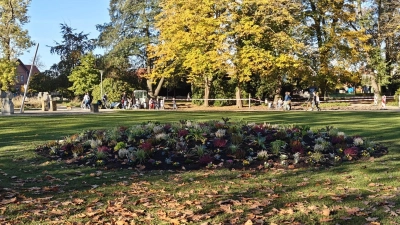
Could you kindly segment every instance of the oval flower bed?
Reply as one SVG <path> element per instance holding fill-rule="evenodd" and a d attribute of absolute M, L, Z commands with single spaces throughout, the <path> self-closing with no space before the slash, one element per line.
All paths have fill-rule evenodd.
<path fill-rule="evenodd" d="M 178 123 L 161 124 L 156 121 L 130 127 L 119 127 L 108 130 L 90 130 L 75 134 L 58 141 L 52 141 L 36 148 L 37 153 L 55 160 L 65 160 L 69 163 L 106 168 L 131 168 L 135 167 L 142 170 L 190 170 L 204 168 L 232 168 L 239 169 L 247 167 L 263 169 L 268 168 L 296 168 L 308 166 L 332 166 L 344 161 L 380 156 L 387 153 L 387 148 L 379 144 L 362 137 L 348 135 L 335 128 L 328 126 L 322 129 L 313 130 L 308 126 L 259 124 L 255 123 L 235 122 L 230 122 L 228 118 L 222 118 L 222 121 L 195 122 L 183 120 Z"/>

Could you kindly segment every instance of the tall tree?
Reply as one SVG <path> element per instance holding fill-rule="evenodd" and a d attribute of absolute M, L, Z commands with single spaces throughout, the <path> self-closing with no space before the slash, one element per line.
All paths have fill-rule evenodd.
<path fill-rule="evenodd" d="M 398 77 L 398 65 L 400 46 L 400 29 L 398 25 L 400 22 L 400 13 L 398 9 L 400 8 L 400 2 L 389 0 L 358 0 L 357 25 L 364 30 L 366 33 L 372 35 L 368 42 L 371 46 L 371 50 L 365 53 L 365 62 L 363 63 L 365 75 L 370 78 L 371 84 L 374 90 L 375 94 L 380 94 L 382 86 L 386 86 L 390 83 L 396 82 L 396 77 Z"/>
<path fill-rule="evenodd" d="M 275 80 L 277 95 L 280 91 L 284 77 L 287 79 L 294 74 L 295 70 L 302 65 L 301 60 L 295 54 L 301 51 L 303 46 L 302 43 L 293 38 L 294 30 L 300 31 L 299 21 L 293 16 L 300 13 L 301 6 L 296 1 L 280 0 L 243 0 L 241 1 L 231 1 L 228 5 L 228 9 L 224 28 L 227 34 L 226 41 L 229 45 L 228 51 L 223 51 L 227 56 L 226 64 L 230 77 L 237 82 L 236 91 L 236 99 L 241 99 L 241 90 L 244 84 L 257 77 L 256 75 L 263 77 L 268 77 L 271 81 Z M 237 100 L 237 106 L 242 108 L 242 101 Z"/>
<path fill-rule="evenodd" d="M 196 1 L 163 0 L 162 4 L 163 10 L 158 17 L 157 25 L 161 32 L 159 45 L 154 48 L 155 55 L 157 59 L 155 75 L 162 76 L 185 76 L 194 84 L 202 83 L 204 87 L 205 106 L 208 105 L 208 93 L 212 80 L 226 75 L 236 83 L 236 105 L 242 108 L 241 94 L 243 85 L 256 77 L 253 75 L 272 76 L 279 73 L 281 79 L 300 64 L 295 56 L 295 51 L 299 51 L 301 44 L 291 37 L 291 27 L 296 26 L 296 20 L 291 16 L 300 10 L 300 5 L 287 0 L 272 1 L 268 0 L 249 0 L 235 1 L 231 0 L 219 1 L 207 1 L 200 4 Z"/>
<path fill-rule="evenodd" d="M 73 91 L 75 95 L 81 95 L 88 91 L 90 94 L 96 85 L 97 87 L 100 82 L 100 78 L 99 71 L 95 68 L 96 66 L 95 64 L 96 60 L 93 53 L 89 53 L 81 57 L 80 64 L 73 69 L 71 75 L 68 77 L 70 82 L 72 82 L 72 86 L 68 89 Z"/>
<path fill-rule="evenodd" d="M 97 29 L 100 31 L 99 42 L 100 46 L 110 50 L 108 53 L 108 60 L 113 67 L 118 68 L 122 68 L 126 71 L 134 69 L 146 68 L 149 75 L 153 67 L 153 63 L 149 57 L 148 46 L 157 42 L 158 31 L 154 27 L 155 22 L 154 18 L 160 11 L 158 0 L 111 0 L 109 10 L 110 18 L 110 22 L 102 25 L 97 25 Z M 153 97 L 158 95 L 164 81 L 163 77 L 157 80 L 147 76 L 147 87 L 149 95 Z M 152 87 L 156 83 L 156 88 Z"/>
<path fill-rule="evenodd" d="M 71 85 L 68 81 L 68 77 L 76 66 L 79 65 L 81 57 L 87 53 L 93 51 L 95 47 L 96 40 L 87 38 L 89 34 L 85 34 L 82 32 L 78 33 L 74 33 L 75 29 L 72 28 L 66 24 L 60 24 L 62 37 L 63 39 L 61 43 L 55 41 L 55 46 L 49 46 L 51 54 L 56 54 L 60 56 L 60 61 L 52 66 L 51 69 L 58 72 L 58 76 L 57 79 L 61 82 L 57 82 L 59 83 L 58 90 L 62 92 L 67 91 Z"/>
<path fill-rule="evenodd" d="M 2 90 L 9 90 L 15 83 L 15 75 L 16 60 L 26 49 L 30 48 L 33 44 L 28 33 L 28 31 L 23 29 L 24 25 L 29 22 L 29 18 L 27 15 L 29 5 L 31 1 L 29 0 L 0 0 L 0 62 L 2 70 L 0 72 L 0 86 Z"/>
<path fill-rule="evenodd" d="M 310 37 L 307 41 L 308 48 L 313 50 L 309 51 L 307 57 L 313 59 L 310 65 L 315 73 L 315 80 L 324 94 L 328 91 L 333 89 L 340 79 L 340 74 L 351 74 L 354 76 L 359 76 L 358 70 L 358 66 L 363 59 L 361 53 L 369 50 L 367 43 L 369 36 L 362 29 L 358 29 L 354 26 L 356 19 L 356 0 L 338 0 L 334 1 L 328 0 L 303 0 L 304 12 L 305 17 L 303 21 L 308 28 L 308 33 Z"/>
<path fill-rule="evenodd" d="M 159 40 L 159 44 L 152 49 L 154 59 L 156 59 L 156 67 L 153 76 L 164 77 L 185 76 L 190 83 L 204 87 L 204 106 L 208 106 L 208 102 L 212 80 L 217 76 L 223 75 L 225 72 L 223 66 L 225 62 L 221 57 L 221 51 L 225 50 L 224 44 L 225 38 L 222 28 L 223 22 L 227 20 L 223 18 L 227 2 L 226 0 L 216 2 L 212 1 L 204 1 L 200 4 L 195 0 L 189 0 L 184 2 L 177 0 L 164 0 L 161 4 L 163 10 L 157 17 L 157 28 L 161 31 Z"/>

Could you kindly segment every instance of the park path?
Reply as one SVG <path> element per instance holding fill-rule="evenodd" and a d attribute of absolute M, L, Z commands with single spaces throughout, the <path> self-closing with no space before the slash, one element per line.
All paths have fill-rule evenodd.
<path fill-rule="evenodd" d="M 82 109 L 78 107 L 74 107 L 70 109 L 64 106 L 57 106 L 57 111 L 43 111 L 39 109 L 34 109 L 26 110 L 22 113 L 19 112 L 21 111 L 17 108 L 11 116 L 36 116 L 59 115 L 63 114 L 65 115 L 72 114 L 70 115 L 81 114 L 95 114 L 88 109 Z M 190 105 L 189 107 L 186 103 L 185 107 L 178 108 L 178 111 L 235 111 L 258 112 L 256 111 L 275 112 L 280 111 L 275 109 L 269 109 L 265 106 L 254 106 L 250 108 L 246 107 L 239 109 L 235 106 L 213 107 L 208 107 L 196 106 Z M 400 111 L 400 107 L 394 106 L 387 106 L 387 110 L 380 110 L 380 106 L 376 106 L 365 104 L 352 104 L 351 106 L 345 107 L 340 107 L 329 109 L 323 109 L 323 111 L 375 111 L 379 112 L 396 111 Z M 112 113 L 117 111 L 121 111 L 121 109 L 99 109 L 99 113 Z M 292 111 L 305 111 L 305 109 L 299 106 L 294 106 Z M 166 108 L 165 111 L 173 111 L 170 109 Z M 143 109 L 139 111 L 147 111 Z M 134 110 L 126 110 L 129 111 L 136 111 Z"/>

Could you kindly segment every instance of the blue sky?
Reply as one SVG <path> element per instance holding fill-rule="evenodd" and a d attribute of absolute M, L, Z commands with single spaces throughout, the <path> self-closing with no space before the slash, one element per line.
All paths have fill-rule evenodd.
<path fill-rule="evenodd" d="M 30 22 L 23 27 L 28 30 L 28 31 L 32 41 L 39 43 L 38 55 L 40 55 L 40 60 L 45 66 L 39 70 L 43 71 L 50 68 L 55 63 L 59 62 L 59 55 L 51 55 L 49 46 L 54 46 L 56 41 L 60 43 L 62 42 L 62 38 L 60 26 L 61 23 L 65 23 L 74 29 L 76 34 L 82 32 L 86 34 L 89 33 L 89 38 L 97 38 L 99 33 L 96 29 L 95 25 L 105 23 L 110 21 L 108 12 L 109 4 L 109 0 L 32 0 L 29 8 L 28 14 L 30 18 Z M 26 64 L 31 64 L 33 59 L 36 48 L 36 45 L 22 56 L 18 57 Z M 101 50 L 96 50 L 96 52 L 101 52 Z"/>

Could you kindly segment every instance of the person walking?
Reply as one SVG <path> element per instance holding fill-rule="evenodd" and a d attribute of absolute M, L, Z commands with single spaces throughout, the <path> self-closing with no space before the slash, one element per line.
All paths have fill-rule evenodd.
<path fill-rule="evenodd" d="M 84 105 L 83 106 L 84 109 L 90 109 L 90 97 L 88 93 L 85 93 L 83 100 Z"/>
<path fill-rule="evenodd" d="M 107 103 L 108 100 L 107 93 L 105 93 L 102 98 L 103 104 L 103 105 L 106 109 L 107 107 L 108 103 L 107 105 L 108 101 Z"/>
<path fill-rule="evenodd" d="M 319 94 L 317 91 L 314 95 L 314 105 L 316 106 L 317 110 L 317 111 L 321 111 L 320 106 L 319 108 L 320 101 Z"/>
<path fill-rule="evenodd" d="M 291 99 L 290 92 L 286 92 L 285 94 L 284 101 L 284 110 L 291 110 Z"/>
<path fill-rule="evenodd" d="M 160 109 L 164 109 L 165 99 L 165 97 L 163 97 L 160 101 Z"/>
<path fill-rule="evenodd" d="M 283 102 L 281 97 L 280 96 L 277 102 L 277 109 L 281 109 L 282 108 Z"/>
<path fill-rule="evenodd" d="M 155 104 L 153 98 L 150 98 L 149 103 L 149 109 L 155 109 Z"/>
<path fill-rule="evenodd" d="M 314 92 L 310 92 L 310 93 L 307 100 L 306 111 L 309 111 L 313 109 L 314 103 Z"/>
<path fill-rule="evenodd" d="M 121 98 L 121 105 L 123 109 L 126 109 L 127 107 L 128 102 L 127 99 L 128 101 L 127 97 L 126 92 L 123 92 L 123 94 Z"/>
<path fill-rule="evenodd" d="M 176 99 L 174 98 L 172 98 L 172 109 L 177 109 Z"/>
<path fill-rule="evenodd" d="M 386 109 L 386 96 L 384 95 L 382 95 L 381 104 L 381 109 Z"/>

